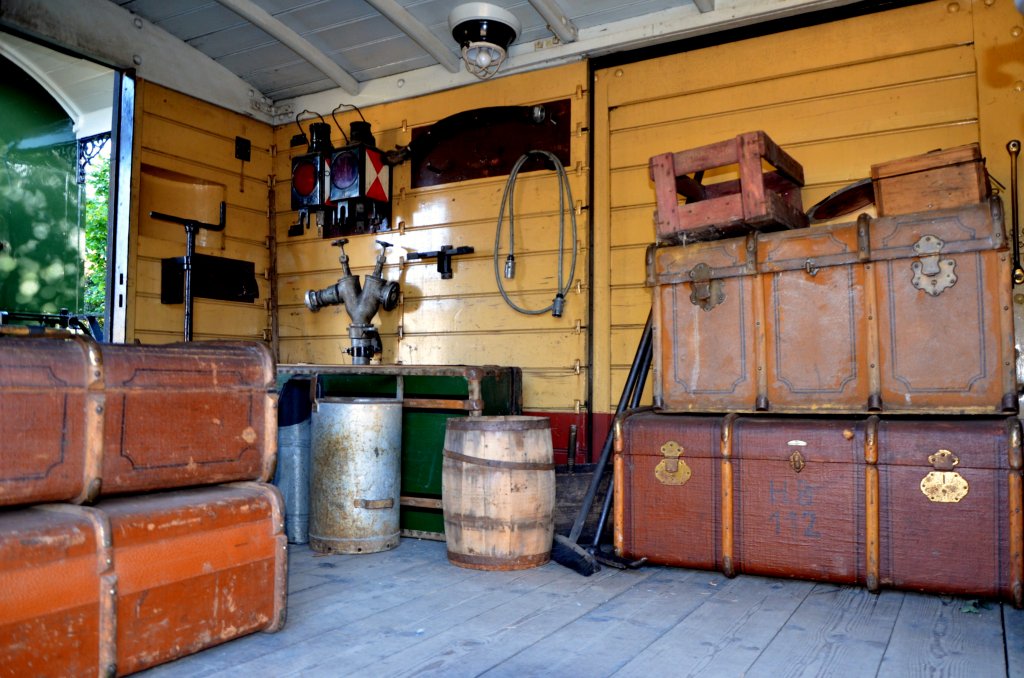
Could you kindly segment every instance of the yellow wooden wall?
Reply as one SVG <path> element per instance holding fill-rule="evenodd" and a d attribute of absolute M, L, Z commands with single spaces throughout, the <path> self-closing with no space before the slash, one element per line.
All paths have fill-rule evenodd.
<path fill-rule="evenodd" d="M 613 410 L 651 302 L 645 285 L 644 250 L 653 240 L 654 194 L 646 166 L 651 155 L 695 147 L 761 128 L 804 166 L 806 182 L 803 198 L 805 208 L 853 181 L 870 175 L 871 164 L 980 140 L 991 172 L 1008 185 L 1005 141 L 1022 133 L 1021 18 L 1009 0 L 951 2 L 943 0 L 597 71 L 594 87 L 594 243 L 595 411 Z M 706 174 L 706 183 L 734 177 L 724 170 Z"/>
<path fill-rule="evenodd" d="M 185 255 L 185 232 L 183 226 L 150 218 L 151 210 L 216 224 L 220 201 L 226 201 L 226 229 L 221 232 L 198 232 L 197 253 L 254 261 L 260 297 L 253 303 L 227 302 L 196 298 L 194 309 L 194 338 L 261 339 L 270 326 L 268 300 L 272 288 L 265 276 L 270 261 L 269 248 L 268 178 L 271 173 L 272 126 L 148 82 L 140 81 L 137 86 L 132 191 L 132 209 L 127 300 L 127 341 L 139 340 L 144 343 L 164 343 L 183 340 L 184 305 L 165 305 L 160 303 L 161 259 Z M 252 143 L 250 162 L 244 164 L 234 156 L 235 136 L 247 137 Z"/>
<path fill-rule="evenodd" d="M 384 344 L 384 362 L 414 364 L 503 364 L 523 367 L 526 409 L 570 415 L 587 405 L 587 330 L 594 329 L 594 413 L 613 411 L 651 301 L 644 283 L 644 250 L 653 239 L 653 188 L 647 176 L 647 160 L 653 154 L 692 147 L 762 128 L 803 164 L 806 173 L 805 206 L 869 173 L 872 163 L 979 140 L 993 176 L 1008 183 L 1007 139 L 1024 135 L 1022 18 L 1009 0 L 933 2 L 597 71 L 592 88 L 583 62 L 364 109 L 381 149 L 409 144 L 412 129 L 463 111 L 485 106 L 530 104 L 563 98 L 572 100 L 571 183 L 580 211 L 579 292 L 570 293 L 563 318 L 517 315 L 497 294 L 491 259 L 497 214 L 505 176 L 412 190 L 408 163 L 394 168 L 394 232 L 352 237 L 348 248 L 355 274 L 371 272 L 378 238 L 393 242 L 384 276 L 403 285 L 402 305 L 377 317 Z M 334 283 L 340 275 L 336 249 L 311 230 L 296 238 L 286 235 L 297 214 L 290 211 L 290 160 L 306 147 L 289 148 L 295 125 L 268 126 L 148 83 L 140 83 L 135 176 L 128 336 L 152 343 L 180 339 L 182 307 L 159 304 L 159 259 L 184 253 L 184 229 L 147 218 L 152 209 L 213 221 L 221 195 L 229 203 L 226 235 L 209 235 L 198 251 L 256 261 L 261 299 L 252 305 L 196 300 L 196 337 L 261 337 L 270 325 L 266 304 L 272 286 L 261 278 L 268 267 L 268 211 L 276 244 L 279 361 L 348 364 L 347 316 L 340 306 L 311 313 L 302 305 L 305 291 Z M 523 174 L 519 186 L 518 276 L 509 289 L 527 307 L 548 305 L 554 289 L 557 194 L 552 173 Z M 475 254 L 455 258 L 453 279 L 441 280 L 433 262 L 406 262 L 408 252 L 439 249 L 444 244 L 474 246 Z M 242 169 L 232 153 L 236 134 L 253 139 L 253 160 Z M 588 218 L 594 220 L 593 276 L 588 269 Z M 593 146 L 594 196 L 588 194 L 590 142 Z M 588 98 L 594 96 L 595 120 L 587 120 Z M 346 130 L 355 113 L 337 114 Z M 595 304 L 587 308 L 589 285 L 593 285 Z M 711 173 L 705 180 L 727 178 L 726 173 Z"/>
<path fill-rule="evenodd" d="M 412 190 L 409 162 L 395 166 L 392 182 L 394 231 L 350 237 L 346 247 L 354 274 L 364 278 L 373 269 L 378 239 L 392 243 L 383 277 L 401 282 L 402 302 L 394 311 L 379 313 L 375 320 L 384 344 L 383 363 L 421 364 L 490 364 L 522 366 L 526 409 L 571 413 L 586 394 L 587 258 L 587 210 L 581 208 L 578 222 L 580 247 L 575 278 L 583 284 L 568 296 L 563 317 L 521 315 L 506 305 L 497 291 L 492 260 L 498 211 L 507 176 L 488 178 Z M 311 312 L 303 304 L 304 292 L 332 284 L 341 276 L 337 249 L 311 229 L 298 238 L 286 235 L 297 216 L 290 208 L 290 158 L 308 152 L 305 145 L 290 149 L 290 139 L 298 130 L 294 124 L 275 129 L 276 221 L 280 362 L 308 362 L 349 365 L 348 317 L 342 305 Z M 572 123 L 570 181 L 575 201 L 588 205 L 586 64 L 577 64 L 489 81 L 452 91 L 366 108 L 361 113 L 371 124 L 378 148 L 388 150 L 410 143 L 412 130 L 459 112 L 489 106 L 526 105 L 570 98 Z M 553 171 L 521 173 L 515 194 L 517 277 L 505 287 L 521 307 L 536 308 L 550 304 L 556 287 L 558 187 Z M 434 260 L 407 262 L 409 252 L 434 251 L 445 245 L 475 247 L 475 253 L 453 258 L 454 278 L 441 280 Z M 327 110 L 319 112 L 331 123 L 334 145 L 344 143 Z M 356 114 L 350 110 L 336 117 L 346 131 Z"/>

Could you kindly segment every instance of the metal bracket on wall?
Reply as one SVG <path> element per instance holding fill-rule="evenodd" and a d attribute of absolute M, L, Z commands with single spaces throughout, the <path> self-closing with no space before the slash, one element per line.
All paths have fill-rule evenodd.
<path fill-rule="evenodd" d="M 408 254 L 407 258 L 409 261 L 416 260 L 437 259 L 437 270 L 441 275 L 441 279 L 451 279 L 453 275 L 451 264 L 452 257 L 458 255 L 475 253 L 473 246 L 461 246 L 455 249 L 450 245 L 443 245 L 440 250 L 427 252 L 415 252 Z"/>

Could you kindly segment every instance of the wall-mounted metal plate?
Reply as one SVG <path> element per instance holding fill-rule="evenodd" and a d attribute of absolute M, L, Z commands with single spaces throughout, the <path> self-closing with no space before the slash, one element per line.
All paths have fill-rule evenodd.
<path fill-rule="evenodd" d="M 517 160 L 529 150 L 546 150 L 556 155 L 565 167 L 570 165 L 570 140 L 572 132 L 571 100 L 565 99 L 541 104 L 544 110 L 544 119 L 538 123 L 528 116 L 530 107 L 503 107 L 483 108 L 459 114 L 434 125 L 412 129 L 412 187 L 416 188 L 509 174 Z M 525 164 L 520 171 L 526 172 L 544 169 L 545 163 L 542 157 L 534 157 Z M 437 136 L 427 144 L 419 138 L 427 134 Z"/>

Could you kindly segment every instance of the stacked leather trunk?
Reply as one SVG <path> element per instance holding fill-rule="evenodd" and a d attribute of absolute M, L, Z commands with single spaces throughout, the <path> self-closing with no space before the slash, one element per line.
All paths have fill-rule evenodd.
<path fill-rule="evenodd" d="M 0 675 L 124 675 L 258 630 L 275 631 L 284 623 L 287 559 L 281 496 L 268 482 L 273 474 L 276 450 L 276 402 L 274 364 L 266 347 L 255 343 L 195 343 L 158 347 L 97 344 L 83 337 L 0 337 L 0 523 Z"/>
<path fill-rule="evenodd" d="M 654 290 L 654 412 L 628 413 L 618 424 L 616 442 L 616 545 L 622 555 L 672 565 L 866 585 L 998 597 L 1024 605 L 1024 536 L 1021 481 L 1022 460 L 1011 304 L 1011 264 L 1000 201 L 987 195 L 983 162 L 975 145 L 873 167 L 879 217 L 860 216 L 855 222 L 765 233 L 752 227 L 742 236 L 681 244 L 666 238 L 648 251 L 648 283 Z"/>

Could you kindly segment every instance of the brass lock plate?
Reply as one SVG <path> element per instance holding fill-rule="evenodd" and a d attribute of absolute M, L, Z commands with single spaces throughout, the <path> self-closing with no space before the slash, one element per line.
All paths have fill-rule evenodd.
<path fill-rule="evenodd" d="M 689 276 L 692 282 L 690 297 L 691 303 L 700 307 L 705 311 L 709 311 L 726 300 L 723 280 L 711 279 L 712 270 L 706 263 L 699 263 L 690 270 Z"/>
<path fill-rule="evenodd" d="M 684 448 L 674 441 L 667 441 L 661 448 L 661 452 L 664 458 L 657 465 L 654 472 L 657 480 L 661 483 L 667 485 L 680 486 L 686 483 L 692 475 L 692 470 L 681 457 Z"/>
<path fill-rule="evenodd" d="M 928 457 L 928 461 L 933 465 L 934 470 L 930 472 L 922 479 L 920 486 L 922 493 L 931 501 L 937 503 L 956 503 L 962 500 L 969 492 L 969 485 L 966 479 L 957 472 L 953 468 L 959 464 L 959 459 L 950 450 L 940 450 Z"/>
<path fill-rule="evenodd" d="M 955 272 L 956 261 L 950 258 L 940 259 L 940 254 L 945 243 L 934 235 L 924 235 L 912 246 L 920 259 L 911 263 L 913 275 L 912 283 L 915 288 L 933 296 L 937 296 L 957 283 L 957 276 Z"/>

